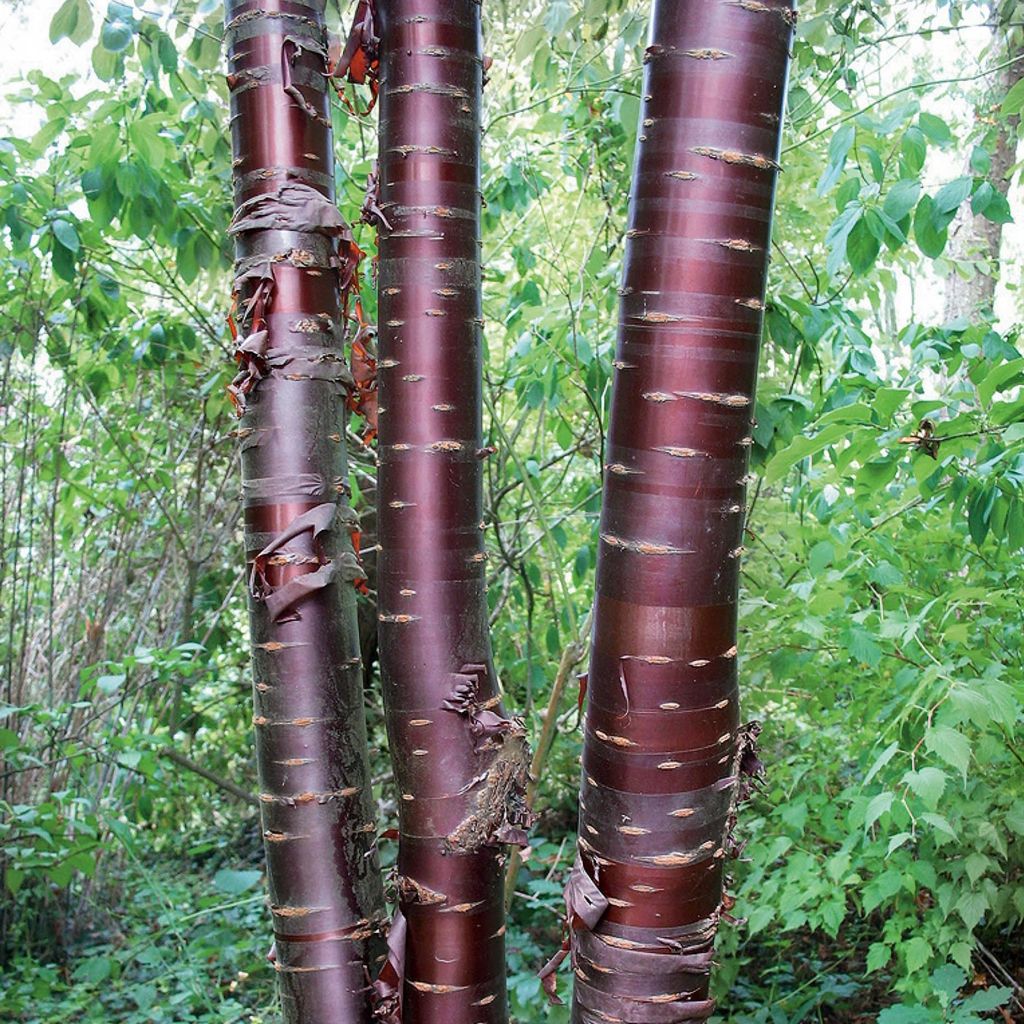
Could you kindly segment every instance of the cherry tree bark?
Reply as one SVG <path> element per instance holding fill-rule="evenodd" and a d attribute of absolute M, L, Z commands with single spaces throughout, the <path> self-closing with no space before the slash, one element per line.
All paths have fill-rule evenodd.
<path fill-rule="evenodd" d="M 286 1024 L 367 1024 L 371 1019 L 370 969 L 375 971 L 383 908 L 368 765 L 354 583 L 362 573 L 350 539 L 358 524 L 346 501 L 350 494 L 344 440 L 347 390 L 352 381 L 343 356 L 344 306 L 358 259 L 349 231 L 334 204 L 334 157 L 327 87 L 324 0 L 227 0 L 226 16 L 236 212 L 230 229 L 236 241 L 237 374 L 229 389 L 239 411 L 255 706 L 254 721 L 271 910 L 274 923 L 274 956 Z"/>
<path fill-rule="evenodd" d="M 379 0 L 380 90 L 379 218 L 381 222 L 379 275 L 379 591 L 380 659 L 396 782 L 400 793 L 399 908 L 391 933 L 391 962 L 380 987 L 394 1018 L 410 1024 L 498 1024 L 507 1020 L 505 968 L 502 843 L 522 839 L 527 762 L 523 728 L 505 715 L 491 658 L 486 590 L 482 492 L 482 391 L 479 151 L 483 67 L 479 3 L 472 0 Z"/>
<path fill-rule="evenodd" d="M 757 726 L 740 726 L 737 674 L 737 600 L 751 428 L 782 111 L 794 11 L 789 0 L 655 0 L 645 64 L 642 113 L 630 206 L 600 537 L 581 787 L 578 860 L 566 891 L 575 978 L 574 1023 L 705 1021 L 714 1009 L 708 993 L 713 941 L 723 909 L 723 878 L 743 775 L 760 770 L 753 747 Z"/>

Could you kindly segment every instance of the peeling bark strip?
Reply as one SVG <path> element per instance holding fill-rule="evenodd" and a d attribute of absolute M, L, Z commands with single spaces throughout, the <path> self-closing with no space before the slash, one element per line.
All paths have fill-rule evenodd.
<path fill-rule="evenodd" d="M 705 1021 L 714 1009 L 708 994 L 714 934 L 731 901 L 722 891 L 737 805 L 750 787 L 742 776 L 761 771 L 752 747 L 757 728 L 740 726 L 736 658 L 737 596 L 750 430 L 782 109 L 793 13 L 791 0 L 655 0 L 627 242 L 603 507 L 580 799 L 579 860 L 566 892 L 575 975 L 573 1024 Z M 545 970 L 545 988 L 552 992 L 554 961 Z"/>
<path fill-rule="evenodd" d="M 379 987 L 393 1014 L 396 989 L 402 992 L 401 1020 L 406 1024 L 505 1024 L 506 1009 L 502 843 L 524 839 L 527 760 L 523 728 L 504 714 L 490 652 L 482 529 L 482 389 L 479 160 L 482 75 L 480 5 L 472 0 L 377 0 L 381 66 L 379 208 L 389 223 L 380 234 L 380 334 L 379 559 L 380 657 L 396 781 L 400 790 L 399 925 L 404 931 L 404 951 L 395 948 Z"/>
<path fill-rule="evenodd" d="M 342 290 L 352 268 L 349 229 L 334 206 L 332 141 L 329 121 L 322 0 L 229 0 L 226 9 L 236 204 L 231 231 L 236 240 L 237 375 L 230 390 L 242 417 L 242 469 L 253 650 L 256 749 L 276 957 L 285 1024 L 368 1024 L 372 1020 L 369 978 L 383 960 L 382 926 L 383 896 L 374 843 L 354 591 L 347 581 L 363 574 L 349 540 L 356 519 L 345 503 L 347 468 L 344 446 L 337 443 L 351 378 L 343 358 Z"/>

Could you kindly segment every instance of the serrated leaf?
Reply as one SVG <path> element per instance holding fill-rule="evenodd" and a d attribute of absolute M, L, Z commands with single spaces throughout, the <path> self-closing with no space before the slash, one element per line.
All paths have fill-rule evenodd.
<path fill-rule="evenodd" d="M 971 745 L 967 737 L 953 729 L 946 726 L 933 726 L 925 732 L 925 744 L 928 750 L 934 753 L 952 766 L 956 768 L 965 776 L 969 767 L 971 752 Z"/>
<path fill-rule="evenodd" d="M 932 809 L 936 807 L 944 792 L 947 780 L 946 773 L 937 768 L 924 766 L 921 770 L 907 772 L 902 779 L 911 789 L 918 796 Z"/>
<path fill-rule="evenodd" d="M 1011 988 L 997 987 L 978 991 L 967 998 L 962 1005 L 963 1010 L 971 1012 L 982 1012 L 998 1009 L 1008 1002 L 1012 994 Z"/>
<path fill-rule="evenodd" d="M 856 661 L 873 668 L 879 664 L 883 653 L 881 648 L 867 630 L 857 627 L 852 627 L 846 635 L 846 643 L 851 657 Z"/>
<path fill-rule="evenodd" d="M 72 974 L 75 980 L 96 984 L 105 981 L 111 976 L 113 963 L 109 957 L 94 957 L 85 960 L 78 964 Z"/>
<path fill-rule="evenodd" d="M 973 852 L 967 856 L 964 863 L 966 871 L 972 885 L 987 872 L 992 863 L 991 859 L 983 854 L 977 852 Z"/>
<path fill-rule="evenodd" d="M 891 808 L 895 798 L 893 792 L 882 792 L 873 797 L 868 804 L 865 814 L 864 828 L 867 830 L 884 814 L 888 812 Z"/>
<path fill-rule="evenodd" d="M 884 1009 L 879 1015 L 877 1019 L 878 1024 L 934 1024 L 935 1018 L 932 1012 L 926 1008 L 919 1005 L 913 1006 L 899 1005 Z"/>
<path fill-rule="evenodd" d="M 955 996 L 967 981 L 966 973 L 960 968 L 951 964 L 946 964 L 933 971 L 930 977 L 931 982 L 936 992 L 942 993 L 947 996 L 947 1003 Z"/>
<path fill-rule="evenodd" d="M 914 936 L 907 941 L 903 947 L 904 958 L 908 972 L 913 973 L 919 970 L 927 964 L 933 955 L 933 951 L 929 942 L 921 936 Z"/>
<path fill-rule="evenodd" d="M 869 974 L 880 969 L 888 964 L 892 955 L 892 948 L 883 943 L 878 942 L 870 944 L 866 961 L 866 969 Z"/>
<path fill-rule="evenodd" d="M 964 892 L 956 902 L 955 909 L 969 930 L 973 931 L 982 919 L 989 908 L 988 898 L 982 892 Z"/>
<path fill-rule="evenodd" d="M 926 812 L 920 815 L 921 820 L 929 824 L 934 828 L 953 839 L 959 838 L 957 833 L 947 819 L 943 816 L 939 814 L 931 812 Z"/>
<path fill-rule="evenodd" d="M 1016 800 L 1007 812 L 1004 820 L 1009 828 L 1019 835 L 1024 836 L 1024 800 Z"/>
<path fill-rule="evenodd" d="M 890 838 L 887 848 L 886 855 L 887 859 L 896 850 L 902 847 L 909 840 L 913 838 L 911 833 L 907 832 L 901 832 Z"/>
<path fill-rule="evenodd" d="M 864 779 L 864 785 L 868 785 L 878 773 L 892 758 L 899 751 L 899 743 L 894 741 L 881 753 L 872 765 Z"/>

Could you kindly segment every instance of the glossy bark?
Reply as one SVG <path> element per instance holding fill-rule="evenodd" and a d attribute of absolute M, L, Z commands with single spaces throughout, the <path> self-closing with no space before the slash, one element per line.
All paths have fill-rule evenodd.
<path fill-rule="evenodd" d="M 377 967 L 383 908 L 369 776 L 353 579 L 362 574 L 349 540 L 357 522 L 349 506 L 344 434 L 349 376 L 343 358 L 342 282 L 350 270 L 347 228 L 334 207 L 333 147 L 325 72 L 326 46 L 322 0 L 228 0 L 226 14 L 236 213 L 231 230 L 236 238 L 239 372 L 230 388 L 239 408 L 253 659 L 256 749 L 277 969 L 285 1024 L 368 1024 L 371 1018 L 369 970 Z"/>
<path fill-rule="evenodd" d="M 489 645 L 482 515 L 480 219 L 479 163 L 482 63 L 479 4 L 468 0 L 381 0 L 377 6 L 381 61 L 379 207 L 389 226 L 380 231 L 379 298 L 379 590 L 380 658 L 400 808 L 399 893 L 404 940 L 393 952 L 394 967 L 404 965 L 402 1020 L 407 1024 L 495 1024 L 506 1020 L 502 845 L 522 819 L 526 764 L 522 728 L 503 713 Z"/>
<path fill-rule="evenodd" d="M 646 50 L 642 113 L 630 208 L 601 525 L 580 803 L 579 861 L 566 894 L 572 919 L 575 1023 L 704 1021 L 714 1009 L 707 992 L 712 946 L 722 907 L 722 885 L 742 773 L 758 768 L 752 745 L 754 729 L 740 725 L 737 680 L 737 600 L 750 437 L 782 108 L 793 13 L 788 0 L 654 0 L 650 47 Z"/>

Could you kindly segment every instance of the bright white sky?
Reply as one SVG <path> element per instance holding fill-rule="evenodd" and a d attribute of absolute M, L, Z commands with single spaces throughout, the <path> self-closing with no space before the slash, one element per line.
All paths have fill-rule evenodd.
<path fill-rule="evenodd" d="M 79 48 L 66 39 L 53 46 L 48 39 L 48 26 L 62 0 L 28 0 L 16 4 L 9 0 L 0 0 L 0 74 L 8 81 L 21 79 L 29 70 L 42 69 L 52 78 L 89 71 L 89 45 Z M 984 55 L 989 33 L 983 30 L 933 35 L 930 40 L 906 39 L 888 46 L 873 69 L 879 96 L 928 74 L 953 76 L 975 73 L 990 63 Z M 1024 212 L 1017 223 L 1005 226 L 1003 258 L 1005 265 L 997 297 L 997 310 L 1004 328 L 1020 318 L 1019 281 L 1024 254 Z M 942 282 L 922 260 L 911 290 L 908 279 L 901 282 L 898 297 L 900 323 L 912 318 L 933 323 L 942 320 Z M 930 99 L 930 108 L 950 122 L 953 129 L 969 126 L 972 116 L 972 82 L 950 88 L 944 97 Z M 40 122 L 38 110 L 11 103 L 0 92 L 0 128 L 6 133 L 32 133 Z M 929 187 L 936 187 L 962 174 L 962 154 L 941 154 L 932 147 L 927 168 Z M 934 0 L 907 0 L 904 10 L 935 11 Z M 1011 190 L 1011 205 L 1017 213 L 1024 210 L 1020 185 Z"/>

